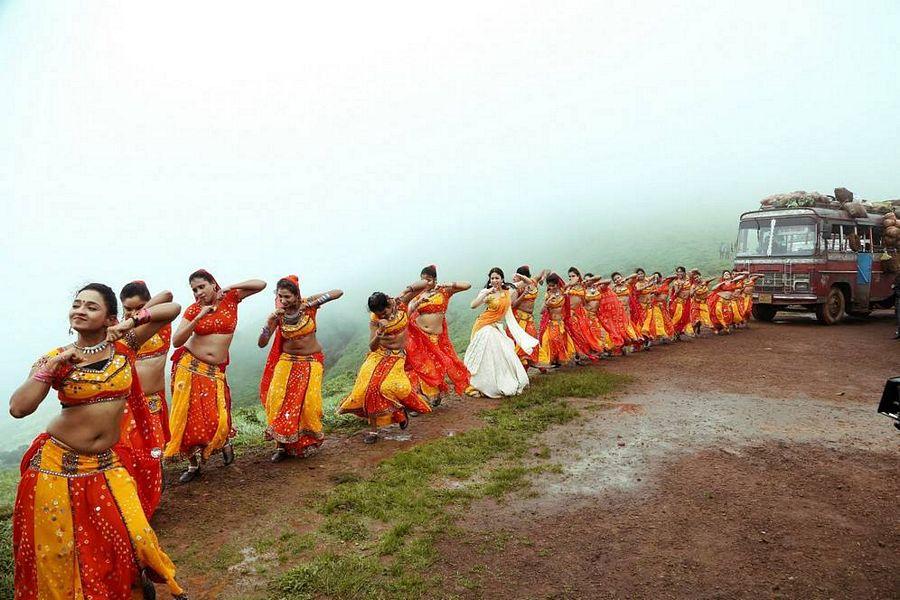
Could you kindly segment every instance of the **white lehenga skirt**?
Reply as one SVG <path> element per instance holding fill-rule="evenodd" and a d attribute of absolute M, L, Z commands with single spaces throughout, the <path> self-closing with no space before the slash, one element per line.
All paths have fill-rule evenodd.
<path fill-rule="evenodd" d="M 504 321 L 485 326 L 478 330 L 472 338 L 464 356 L 464 362 L 471 376 L 470 381 L 471 385 L 485 396 L 493 398 L 517 395 L 528 385 L 529 381 L 527 374 L 515 350 L 517 344 L 528 353 L 538 344 L 537 340 L 527 334 L 516 322 L 509 309 Z M 506 326 L 515 339 L 511 339 L 504 331 Z"/>

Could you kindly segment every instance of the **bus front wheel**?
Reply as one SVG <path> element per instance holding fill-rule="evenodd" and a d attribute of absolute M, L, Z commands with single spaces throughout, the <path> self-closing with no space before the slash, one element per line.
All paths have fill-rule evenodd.
<path fill-rule="evenodd" d="M 775 306 L 768 304 L 754 304 L 752 307 L 752 315 L 756 321 L 760 321 L 771 322 L 774 318 L 777 312 L 777 308 Z"/>
<path fill-rule="evenodd" d="M 833 325 L 841 321 L 844 315 L 846 302 L 844 295 L 838 287 L 832 287 L 827 295 L 825 303 L 816 305 L 815 309 L 817 320 L 821 323 L 828 325 Z"/>

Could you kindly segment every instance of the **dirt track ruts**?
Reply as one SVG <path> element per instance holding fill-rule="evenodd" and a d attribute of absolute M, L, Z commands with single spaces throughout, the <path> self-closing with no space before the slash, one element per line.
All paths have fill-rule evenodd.
<path fill-rule="evenodd" d="M 534 444 L 550 446 L 552 462 L 561 464 L 562 474 L 542 476 L 529 497 L 514 497 L 501 504 L 482 501 L 461 525 L 466 533 L 443 542 L 438 569 L 448 583 L 441 592 L 471 598 L 581 598 L 896 597 L 900 582 L 894 563 L 900 552 L 900 529 L 896 515 L 900 436 L 874 409 L 885 379 L 900 372 L 900 343 L 890 340 L 891 324 L 883 317 L 826 328 L 800 317 L 773 324 L 753 323 L 750 330 L 657 348 L 647 353 L 605 362 L 599 367 L 634 377 L 626 392 L 611 403 L 581 402 L 586 416 L 574 425 L 555 428 Z M 201 481 L 181 487 L 170 472 L 162 505 L 153 522 L 165 547 L 176 557 L 198 547 L 213 548 L 284 522 L 302 533 L 318 525 L 313 520 L 291 522 L 289 506 L 310 503 L 342 473 L 368 474 L 380 460 L 416 443 L 480 425 L 477 412 L 496 401 L 452 399 L 434 413 L 414 420 L 406 436 L 365 447 L 359 437 L 332 436 L 317 457 L 271 465 L 268 450 L 243 453 L 231 468 L 207 468 Z M 222 594 L 231 583 L 185 567 L 179 577 L 195 598 L 235 597 Z M 473 553 L 483 537 L 505 540 L 503 552 Z"/>

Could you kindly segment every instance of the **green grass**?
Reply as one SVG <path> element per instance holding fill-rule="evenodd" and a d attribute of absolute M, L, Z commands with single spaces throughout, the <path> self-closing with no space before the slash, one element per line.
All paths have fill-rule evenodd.
<path fill-rule="evenodd" d="M 327 518 L 315 536 L 319 543 L 307 560 L 276 577 L 269 586 L 272 597 L 281 599 L 328 598 L 422 598 L 438 583 L 426 572 L 436 559 L 435 540 L 446 533 L 458 511 L 475 498 L 490 497 L 498 499 L 511 492 L 527 488 L 529 472 L 558 470 L 558 464 L 528 469 L 522 461 L 532 453 L 536 436 L 551 426 L 572 421 L 579 413 L 564 398 L 602 396 L 615 390 L 626 378 L 594 369 L 580 369 L 538 378 L 522 395 L 504 401 L 498 408 L 483 412 L 486 426 L 454 436 L 433 440 L 397 454 L 382 462 L 368 480 L 337 473 L 335 486 L 324 498 L 318 510 Z"/>
<path fill-rule="evenodd" d="M 19 468 L 12 468 L 0 470 L 0 519 L 8 518 L 11 515 L 15 499 L 16 490 L 19 479 Z"/>
<path fill-rule="evenodd" d="M 0 470 L 0 600 L 11 600 L 13 596 L 12 524 L 11 516 L 15 498 L 16 488 L 19 478 L 18 468 Z"/>
<path fill-rule="evenodd" d="M 13 588 L 13 571 L 12 548 L 12 521 L 8 517 L 0 521 L 0 600 L 12 600 L 14 595 Z"/>

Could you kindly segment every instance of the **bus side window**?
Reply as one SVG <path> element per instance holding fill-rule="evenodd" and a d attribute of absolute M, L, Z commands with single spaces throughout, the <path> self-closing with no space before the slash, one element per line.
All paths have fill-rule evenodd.
<path fill-rule="evenodd" d="M 829 244 L 829 250 L 839 252 L 844 252 L 846 247 L 846 243 L 841 224 L 832 224 L 831 236 Z"/>
<path fill-rule="evenodd" d="M 859 237 L 860 243 L 859 252 L 872 252 L 871 231 L 871 226 L 865 225 L 860 225 L 856 227 L 856 232 Z"/>
<path fill-rule="evenodd" d="M 873 252 L 883 252 L 884 250 L 883 238 L 882 237 L 883 231 L 881 227 L 872 227 L 871 230 Z"/>

